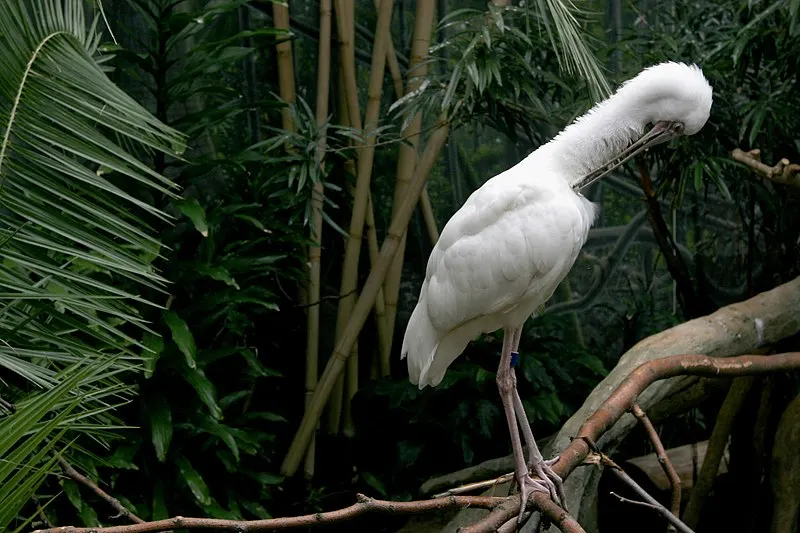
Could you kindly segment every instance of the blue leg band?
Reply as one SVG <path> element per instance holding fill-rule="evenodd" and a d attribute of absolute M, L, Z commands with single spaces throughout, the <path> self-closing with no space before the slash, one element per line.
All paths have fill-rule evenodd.
<path fill-rule="evenodd" d="M 518 352 L 511 352 L 511 359 L 510 366 L 513 368 L 517 366 L 519 361 L 519 356 Z"/>

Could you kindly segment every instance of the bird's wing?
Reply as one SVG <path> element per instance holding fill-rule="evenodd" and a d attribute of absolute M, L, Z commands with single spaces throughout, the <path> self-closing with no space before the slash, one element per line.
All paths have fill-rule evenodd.
<path fill-rule="evenodd" d="M 480 188 L 448 223 L 430 257 L 426 273 L 427 289 L 426 302 L 430 321 L 438 331 L 445 333 L 475 318 L 507 311 L 524 298 L 534 297 L 538 282 L 557 270 L 561 277 L 570 268 L 582 245 L 594 215 L 569 189 L 537 186 L 530 183 L 499 182 L 493 186 Z M 553 288 L 541 296 L 542 300 L 549 297 Z"/>

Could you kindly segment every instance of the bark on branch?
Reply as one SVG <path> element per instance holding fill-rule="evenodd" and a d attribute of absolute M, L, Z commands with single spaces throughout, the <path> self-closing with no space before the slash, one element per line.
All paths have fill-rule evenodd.
<path fill-rule="evenodd" d="M 733 159 L 744 164 L 752 169 L 761 176 L 771 181 L 785 185 L 800 188 L 800 164 L 792 163 L 785 157 L 772 166 L 768 166 L 760 160 L 760 149 L 755 149 L 745 152 L 737 147 L 732 153 Z"/>
<path fill-rule="evenodd" d="M 670 483 L 671 489 L 671 501 L 670 510 L 675 517 L 680 516 L 681 487 L 681 481 L 665 450 L 660 438 L 652 423 L 647 415 L 636 403 L 631 410 L 632 414 L 638 419 L 645 429 L 654 447 L 659 462 Z M 668 533 L 675 530 L 671 524 L 668 528 Z"/>
<path fill-rule="evenodd" d="M 233 531 L 239 533 L 269 531 L 309 527 L 347 521 L 365 514 L 378 512 L 394 514 L 417 514 L 456 508 L 473 507 L 491 509 L 503 504 L 507 504 L 510 498 L 473 496 L 454 496 L 429 500 L 406 502 L 397 502 L 374 499 L 358 493 L 356 503 L 348 507 L 335 511 L 292 517 L 248 521 L 202 518 L 178 517 L 132 525 L 84 528 L 68 526 L 37 530 L 32 533 L 147 533 L 160 532 L 176 529 Z"/>

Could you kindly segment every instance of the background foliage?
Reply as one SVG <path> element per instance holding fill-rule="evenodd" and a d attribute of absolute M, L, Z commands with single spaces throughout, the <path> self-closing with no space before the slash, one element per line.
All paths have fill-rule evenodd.
<path fill-rule="evenodd" d="M 3 399 L 16 405 L 18 414 L 0 412 L 0 481 L 31 476 L 1 519 L 19 528 L 44 502 L 46 519 L 61 526 L 117 523 L 106 504 L 56 471 L 51 451 L 67 447 L 69 459 L 143 519 L 193 515 L 247 519 L 305 513 L 350 504 L 355 491 L 410 500 L 423 480 L 508 453 L 506 430 L 494 379 L 500 336 L 489 335 L 471 344 L 436 390 L 419 391 L 406 381 L 404 364 L 393 353 L 391 377 L 376 379 L 370 368 L 377 341 L 373 326 L 361 334 L 362 386 L 354 401 L 355 436 L 318 433 L 316 477 L 283 479 L 278 469 L 303 409 L 305 310 L 320 306 L 322 354 L 331 352 L 352 177 L 345 164 L 355 132 L 342 126 L 336 105 L 327 124 L 317 126 L 312 109 L 317 68 L 318 2 L 291 2 L 292 35 L 274 29 L 270 1 L 128 0 L 105 4 L 108 28 L 75 26 L 44 49 L 69 75 L 52 73 L 35 61 L 45 79 L 62 78 L 68 98 L 49 98 L 42 82 L 27 91 L 17 122 L 10 116 L 21 73 L 0 73 L 0 119 L 14 149 L 0 159 L 0 250 L 0 374 Z M 644 159 L 659 195 L 661 211 L 689 269 L 692 286 L 712 309 L 773 287 L 800 274 L 798 191 L 761 179 L 729 158 L 732 148 L 761 148 L 764 161 L 800 160 L 797 86 L 800 46 L 797 2 L 592 2 L 578 20 L 590 48 L 581 50 L 565 29 L 533 7 L 496 8 L 479 1 L 439 1 L 432 57 L 423 91 L 397 109 L 386 79 L 372 191 L 379 239 L 390 223 L 399 132 L 406 116 L 421 110 L 428 125 L 445 109 L 457 125 L 427 187 L 439 226 L 487 179 L 516 163 L 588 107 L 604 86 L 561 69 L 569 57 L 595 53 L 613 87 L 658 60 L 698 62 L 715 89 L 711 121 L 699 134 L 658 149 Z M 602 207 L 601 221 L 570 276 L 541 316 L 528 323 L 522 342 L 521 394 L 538 436 L 554 432 L 626 349 L 642 338 L 684 320 L 664 258 L 644 217 L 637 168 L 632 164 L 589 192 Z M 394 338 L 401 336 L 419 290 L 431 246 L 419 214 L 411 222 Z M 321 302 L 303 301 L 312 191 L 318 181 L 326 185 Z M 41 35 L 13 30 L 10 21 L 21 0 L 0 9 L 0 61 L 23 70 Z M 275 43 L 292 38 L 298 102 L 290 107 L 297 131 L 282 131 Z M 358 79 L 364 102 L 376 13 L 372 2 L 356 2 Z M 706 439 L 716 402 L 676 419 L 665 434 L 668 446 Z M 405 73 L 414 23 L 414 1 L 397 1 L 391 34 Z M 99 108 L 113 104 L 140 122 L 126 126 Z M 323 169 L 314 165 L 315 142 L 324 133 L 329 140 Z M 78 214 L 43 207 L 66 201 L 83 202 Z M 118 146 L 149 166 L 119 165 Z M 46 157 L 72 162 L 71 173 L 54 171 Z M 91 114 L 83 123 L 65 111 L 68 102 Z M 647 453 L 644 440 L 632 440 L 624 454 Z M 104 136 L 117 144 L 89 149 L 89 141 Z M 369 525 L 389 531 L 397 524 L 381 519 Z M 778 403 L 790 400 L 793 385 L 786 383 Z M 338 98 L 335 66 L 331 102 Z M 86 11 L 102 20 L 96 2 Z M 42 117 L 62 119 L 57 129 Z"/>

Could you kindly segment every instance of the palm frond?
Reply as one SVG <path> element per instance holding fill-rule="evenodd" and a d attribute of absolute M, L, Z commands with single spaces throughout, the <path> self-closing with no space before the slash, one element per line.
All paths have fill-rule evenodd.
<path fill-rule="evenodd" d="M 174 197 L 174 184 L 148 166 L 148 158 L 158 151 L 177 159 L 186 147 L 183 135 L 161 123 L 107 78 L 96 21 L 87 21 L 83 0 L 0 1 L 0 181 L 0 379 L 11 386 L 2 395 L 10 401 L 25 397 L 18 414 L 0 421 L 0 457 L 15 453 L 15 460 L 0 466 L 0 530 L 7 524 L 21 499 L 29 499 L 52 465 L 42 459 L 57 441 L 53 435 L 66 430 L 70 439 L 86 437 L 103 443 L 121 427 L 112 415 L 113 407 L 129 401 L 133 393 L 120 374 L 140 368 L 144 349 L 137 339 L 147 327 L 136 308 L 153 304 L 140 295 L 144 289 L 156 294 L 164 291 L 165 281 L 151 263 L 161 252 L 153 227 L 169 217 L 146 201 L 149 193 Z M 29 412 L 32 421 L 22 431 L 19 414 Z"/>
<path fill-rule="evenodd" d="M 596 57 L 589 48 L 586 42 L 586 32 L 582 29 L 578 17 L 581 13 L 570 0 L 537 0 L 536 5 L 542 24 L 546 30 L 561 67 L 569 74 L 578 73 L 587 83 L 594 101 L 600 101 L 610 95 L 611 89 Z"/>

